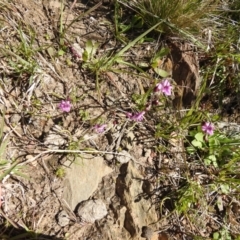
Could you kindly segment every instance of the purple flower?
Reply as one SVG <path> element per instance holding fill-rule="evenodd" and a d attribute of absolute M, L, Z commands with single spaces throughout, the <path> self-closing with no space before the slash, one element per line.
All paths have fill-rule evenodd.
<path fill-rule="evenodd" d="M 171 91 L 172 87 L 169 81 L 169 80 L 166 79 L 156 85 L 155 89 L 153 90 L 156 92 L 161 92 L 167 96 L 170 96 L 171 95 Z"/>
<path fill-rule="evenodd" d="M 94 126 L 94 130 L 98 133 L 103 133 L 105 130 L 107 126 L 106 124 L 101 124 L 103 125 L 99 124 L 97 124 Z"/>
<path fill-rule="evenodd" d="M 64 112 L 70 112 L 71 108 L 71 104 L 69 100 L 62 100 L 60 104 L 59 103 L 59 108 Z"/>
<path fill-rule="evenodd" d="M 207 134 L 211 136 L 212 134 L 213 136 L 214 130 L 214 125 L 213 124 L 209 122 L 204 122 L 206 123 L 203 123 L 202 127 L 202 131 L 206 133 L 204 134 Z"/>
<path fill-rule="evenodd" d="M 126 114 L 128 118 L 134 121 L 142 121 L 145 113 L 145 111 L 141 111 L 143 112 L 132 114 L 134 113 L 128 113 Z"/>

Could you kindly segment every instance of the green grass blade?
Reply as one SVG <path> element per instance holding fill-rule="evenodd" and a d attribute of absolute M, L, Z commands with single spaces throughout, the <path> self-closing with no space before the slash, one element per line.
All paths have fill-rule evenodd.
<path fill-rule="evenodd" d="M 132 47 L 140 40 L 149 33 L 157 27 L 163 22 L 163 20 L 159 22 L 146 31 L 131 42 L 127 45 L 115 55 L 114 60 L 115 62 L 115 59 L 123 55 L 123 53 L 124 53 Z"/>

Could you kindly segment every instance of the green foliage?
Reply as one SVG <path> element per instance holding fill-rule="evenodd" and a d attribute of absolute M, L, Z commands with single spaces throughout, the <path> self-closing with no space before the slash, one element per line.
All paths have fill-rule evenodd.
<path fill-rule="evenodd" d="M 91 62 L 89 61 L 94 61 L 94 57 L 98 48 L 99 44 L 97 43 L 92 42 L 94 41 L 89 40 L 87 42 L 86 41 L 85 50 L 83 54 L 83 61 L 86 63 Z"/>
<path fill-rule="evenodd" d="M 141 0 L 128 5 L 128 1 L 119 1 L 121 2 L 137 12 L 138 16 L 142 18 L 144 22 L 150 27 L 157 23 L 157 22 L 162 21 L 161 25 L 157 26 L 157 30 L 165 34 L 170 35 L 180 35 L 196 43 L 200 46 L 204 48 L 203 44 L 198 41 L 197 38 L 200 37 L 201 31 L 206 28 L 211 26 L 211 21 L 205 21 L 212 14 L 216 12 L 218 6 L 218 1 L 209 0 L 205 1 L 187 0 L 174 0 L 170 1 L 166 0 Z"/>
<path fill-rule="evenodd" d="M 177 212 L 181 214 L 181 213 L 186 214 L 193 209 L 193 205 L 199 202 L 199 198 L 200 199 L 204 196 L 203 193 L 203 189 L 198 183 L 193 181 L 189 181 L 185 186 L 180 189 L 179 190 L 177 195 L 179 197 L 176 203 L 176 208 Z"/>
<path fill-rule="evenodd" d="M 0 44 L 0 50 L 7 58 L 8 63 L 11 67 L 15 75 L 20 76 L 20 77 L 26 74 L 30 75 L 29 82 L 31 83 L 33 76 L 33 74 L 37 71 L 38 67 L 38 65 L 35 59 L 36 53 L 41 50 L 40 48 L 36 48 L 35 43 L 35 37 L 36 37 L 35 33 L 33 29 L 29 27 L 30 28 L 19 28 L 17 32 L 18 34 L 18 38 L 21 40 L 16 44 L 11 42 L 7 45 L 3 47 Z"/>
<path fill-rule="evenodd" d="M 231 1 L 227 1 L 226 5 L 225 9 L 226 7 L 226 13 L 227 17 L 228 17 L 232 20 L 237 22 L 238 21 L 240 20 L 240 14 L 239 16 L 240 10 L 240 2 L 237 0 L 233 0 Z"/>
<path fill-rule="evenodd" d="M 224 134 L 216 131 L 212 136 L 207 137 L 202 133 L 204 132 L 198 132 L 194 135 L 194 139 L 191 142 L 191 146 L 187 146 L 187 151 L 191 154 L 196 152 L 202 156 L 206 165 L 210 165 L 211 164 L 215 167 L 220 167 L 229 162 L 229 159 L 231 159 L 236 156 L 239 156 L 240 152 L 240 140 L 238 139 L 230 138 Z"/>
<path fill-rule="evenodd" d="M 132 16 L 129 22 L 122 22 L 120 21 L 126 17 L 119 14 L 119 13 L 123 11 L 120 11 L 120 6 L 117 2 L 115 5 L 115 13 L 114 17 L 115 27 L 115 32 L 116 38 L 125 44 L 127 44 L 128 40 L 126 33 L 130 30 L 135 29 L 142 29 L 144 23 L 142 18 L 140 16 L 136 15 Z"/>
<path fill-rule="evenodd" d="M 161 24 L 161 22 L 159 22 L 130 42 L 118 52 L 113 54 L 114 53 L 107 54 L 103 56 L 98 58 L 94 56 L 97 50 L 98 44 L 93 42 L 94 41 L 87 41 L 85 48 L 85 50 L 83 56 L 83 67 L 90 70 L 95 74 L 96 78 L 96 88 L 100 98 L 99 76 L 102 73 L 108 71 L 114 71 L 114 69 L 112 68 L 114 64 L 123 64 L 139 71 L 140 72 L 144 72 L 142 69 L 135 65 L 124 60 L 123 59 L 123 54 L 140 41 L 150 32 L 155 29 L 155 28 Z M 164 75 L 166 74 L 163 70 L 160 74 Z"/>
<path fill-rule="evenodd" d="M 58 167 L 56 171 L 55 170 L 55 175 L 59 178 L 64 178 L 66 174 L 66 172 L 64 168 L 62 167 Z"/>
<path fill-rule="evenodd" d="M 219 231 L 215 232 L 214 232 L 213 236 L 213 240 L 232 240 L 232 238 L 228 230 L 229 229 L 223 228 Z"/>
<path fill-rule="evenodd" d="M 160 60 L 164 57 L 168 55 L 170 51 L 168 48 L 161 48 L 160 50 L 155 53 L 151 60 L 151 66 L 153 69 L 157 67 L 158 67 L 159 63 L 159 59 Z"/>
<path fill-rule="evenodd" d="M 89 116 L 90 117 L 88 112 L 83 110 L 80 110 L 79 113 L 80 118 L 81 116 L 82 121 L 86 121 L 89 120 Z"/>
<path fill-rule="evenodd" d="M 6 154 L 8 142 L 9 141 L 7 137 L 3 135 L 5 134 L 3 133 L 4 125 L 4 119 L 5 118 L 1 117 L 0 130 L 0 182 L 10 173 L 22 176 L 24 176 L 21 171 L 21 167 L 18 166 L 18 162 L 16 161 L 10 160 L 6 160 Z"/>
<path fill-rule="evenodd" d="M 144 110 L 144 108 L 145 108 L 151 94 L 152 90 L 151 88 L 147 90 L 145 94 L 133 94 L 132 97 L 133 100 L 138 107 L 137 106 L 138 110 L 142 111 L 140 110 Z"/>
<path fill-rule="evenodd" d="M 224 106 L 224 99 L 229 96 L 233 96 L 239 93 L 239 65 L 240 61 L 239 48 L 239 32 L 240 24 L 238 20 L 240 10 L 239 1 L 234 0 L 232 1 L 225 1 L 223 5 L 220 8 L 222 13 L 215 15 L 209 34 L 208 45 L 208 51 L 205 57 L 201 71 L 208 76 L 208 79 L 211 79 L 210 85 L 208 91 L 205 91 L 206 94 L 211 94 L 211 98 L 215 100 L 214 104 L 216 102 L 221 110 Z"/>

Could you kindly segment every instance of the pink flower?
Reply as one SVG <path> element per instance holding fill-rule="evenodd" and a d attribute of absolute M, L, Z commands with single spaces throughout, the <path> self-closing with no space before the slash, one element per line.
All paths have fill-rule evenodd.
<path fill-rule="evenodd" d="M 162 83 L 159 83 L 155 86 L 154 91 L 154 92 L 158 92 L 162 91 Z"/>
<path fill-rule="evenodd" d="M 206 133 L 204 134 L 207 134 L 211 136 L 212 134 L 213 136 L 214 130 L 214 125 L 213 124 L 209 122 L 204 122 L 206 123 L 203 123 L 202 127 L 202 131 Z"/>
<path fill-rule="evenodd" d="M 128 118 L 134 121 L 142 121 L 145 113 L 145 111 L 141 111 L 143 112 L 132 114 L 133 113 L 128 113 L 126 114 Z"/>
<path fill-rule="evenodd" d="M 171 95 L 171 91 L 172 87 L 169 81 L 169 80 L 166 79 L 164 80 L 160 83 L 157 84 L 154 90 L 156 92 L 161 92 L 167 96 L 170 96 Z"/>
<path fill-rule="evenodd" d="M 59 103 L 59 108 L 64 112 L 70 112 L 71 108 L 71 104 L 69 100 L 62 100 L 60 104 Z"/>
<path fill-rule="evenodd" d="M 94 130 L 98 133 L 103 133 L 105 130 L 107 126 L 106 124 L 101 124 L 103 125 L 99 124 L 97 124 L 94 126 Z"/>

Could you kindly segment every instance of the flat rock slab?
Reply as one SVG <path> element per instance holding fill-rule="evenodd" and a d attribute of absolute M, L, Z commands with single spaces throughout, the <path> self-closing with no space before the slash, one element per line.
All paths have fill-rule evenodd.
<path fill-rule="evenodd" d="M 66 176 L 64 180 L 63 198 L 68 204 L 73 212 L 77 205 L 83 201 L 88 200 L 91 195 L 97 190 L 98 185 L 104 176 L 110 174 L 113 170 L 105 164 L 103 157 L 88 155 L 83 155 L 80 157 L 78 157 L 74 163 L 72 163 L 70 167 L 66 169 Z"/>

